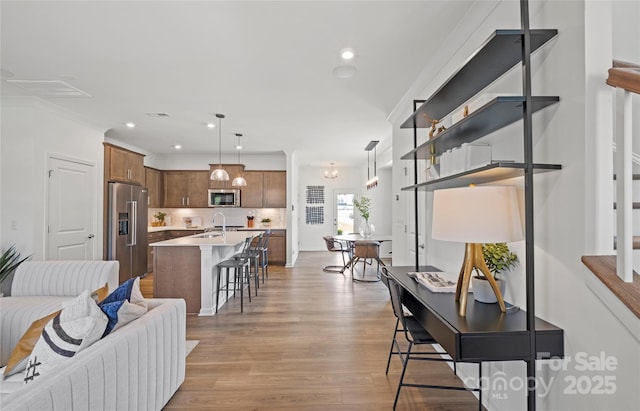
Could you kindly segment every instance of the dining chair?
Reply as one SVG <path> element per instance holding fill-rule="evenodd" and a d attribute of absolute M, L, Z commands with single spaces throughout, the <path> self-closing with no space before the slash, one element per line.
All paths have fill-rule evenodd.
<path fill-rule="evenodd" d="M 405 383 L 404 379 L 407 369 L 410 360 L 452 362 L 452 359 L 440 358 L 434 358 L 433 356 L 441 357 L 443 353 L 437 352 L 412 351 L 415 346 L 435 345 L 437 342 L 421 324 L 412 316 L 405 315 L 401 301 L 401 286 L 383 269 L 382 276 L 386 277 L 385 284 L 388 284 L 393 312 L 397 319 L 392 345 L 392 350 L 395 345 L 403 366 L 394 401 L 393 408 L 395 411 L 402 387 L 410 387 L 434 389 L 441 389 L 479 392 L 479 400 L 478 404 L 479 410 L 482 410 L 482 364 L 478 362 L 478 388 L 472 388 L 452 386 L 410 383 Z M 402 333 L 408 343 L 408 347 L 406 352 L 401 351 L 397 338 L 398 333 Z M 390 352 L 387 367 L 388 371 L 391 354 Z"/>
<path fill-rule="evenodd" d="M 360 240 L 355 242 L 353 249 L 353 255 L 350 263 L 351 267 L 353 280 L 363 282 L 375 282 L 380 281 L 380 265 L 384 266 L 385 265 L 381 260 L 379 254 L 380 242 L 372 240 Z M 371 279 L 366 277 L 366 265 L 372 265 L 375 260 L 377 263 L 375 278 Z M 355 271 L 357 264 L 361 259 L 363 262 L 362 276 L 358 278 Z"/>
<path fill-rule="evenodd" d="M 349 250 L 348 245 L 342 242 L 337 240 L 331 236 L 324 236 L 323 239 L 324 239 L 327 250 L 331 252 L 340 252 L 342 257 L 343 264 L 342 266 L 336 265 L 328 265 L 323 268 L 323 271 L 328 272 L 340 273 L 343 274 L 347 264 L 345 258 L 345 253 L 349 256 Z"/>

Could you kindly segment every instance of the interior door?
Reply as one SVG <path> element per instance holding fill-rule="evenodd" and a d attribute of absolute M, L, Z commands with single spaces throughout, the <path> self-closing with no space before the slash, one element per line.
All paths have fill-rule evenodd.
<path fill-rule="evenodd" d="M 95 213 L 97 209 L 95 193 L 95 169 L 93 165 L 58 158 L 50 157 L 48 162 L 49 166 L 48 191 L 48 213 L 47 260 L 90 260 L 94 258 L 95 225 Z"/>

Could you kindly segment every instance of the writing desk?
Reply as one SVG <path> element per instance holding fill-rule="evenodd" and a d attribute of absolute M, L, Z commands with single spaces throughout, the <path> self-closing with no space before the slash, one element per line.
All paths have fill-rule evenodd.
<path fill-rule="evenodd" d="M 526 327 L 526 312 L 502 313 L 496 304 L 484 304 L 469 298 L 465 317 L 458 315 L 459 303 L 455 301 L 455 293 L 433 293 L 406 274 L 415 271 L 415 266 L 402 266 L 392 267 L 386 266 L 390 276 L 398 282 L 402 289 L 402 302 L 422 325 L 454 360 L 464 362 L 529 360 L 529 336 Z M 543 320 L 535 317 L 536 349 L 539 359 L 564 356 L 564 339 L 563 330 Z M 424 266 L 418 271 L 440 271 L 430 266 Z"/>

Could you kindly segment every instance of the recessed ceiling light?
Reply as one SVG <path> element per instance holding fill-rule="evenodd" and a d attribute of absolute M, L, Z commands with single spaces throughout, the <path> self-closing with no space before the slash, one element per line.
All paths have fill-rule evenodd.
<path fill-rule="evenodd" d="M 241 145 L 236 145 L 236 147 L 234 147 L 238 150 L 240 150 L 244 147 Z"/>
<path fill-rule="evenodd" d="M 343 79 L 350 78 L 354 76 L 357 72 L 357 68 L 355 66 L 351 65 L 342 65 L 335 67 L 333 70 L 333 75 L 338 78 Z"/>
<path fill-rule="evenodd" d="M 127 122 L 126 125 L 129 128 L 134 128 L 136 125 L 132 122 Z"/>
<path fill-rule="evenodd" d="M 215 124 L 213 123 L 208 123 L 205 125 L 209 128 L 214 128 L 215 126 Z"/>
<path fill-rule="evenodd" d="M 343 60 L 352 60 L 355 56 L 355 51 L 351 48 L 345 48 L 340 51 L 340 55 Z"/>
<path fill-rule="evenodd" d="M 177 144 L 173 146 L 175 148 L 173 149 L 179 150 L 183 147 L 182 146 L 178 144 Z"/>

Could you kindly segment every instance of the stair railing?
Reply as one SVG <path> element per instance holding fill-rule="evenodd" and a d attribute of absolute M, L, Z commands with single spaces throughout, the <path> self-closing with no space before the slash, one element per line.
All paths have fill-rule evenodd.
<path fill-rule="evenodd" d="M 632 131 L 633 127 L 632 94 L 640 94 L 640 65 L 614 60 L 613 67 L 608 70 L 607 84 L 615 88 L 613 133 L 616 147 L 615 157 L 616 191 L 616 265 L 617 275 L 625 282 L 633 282 L 633 271 L 632 194 L 632 180 L 633 176 L 632 163 Z"/>

